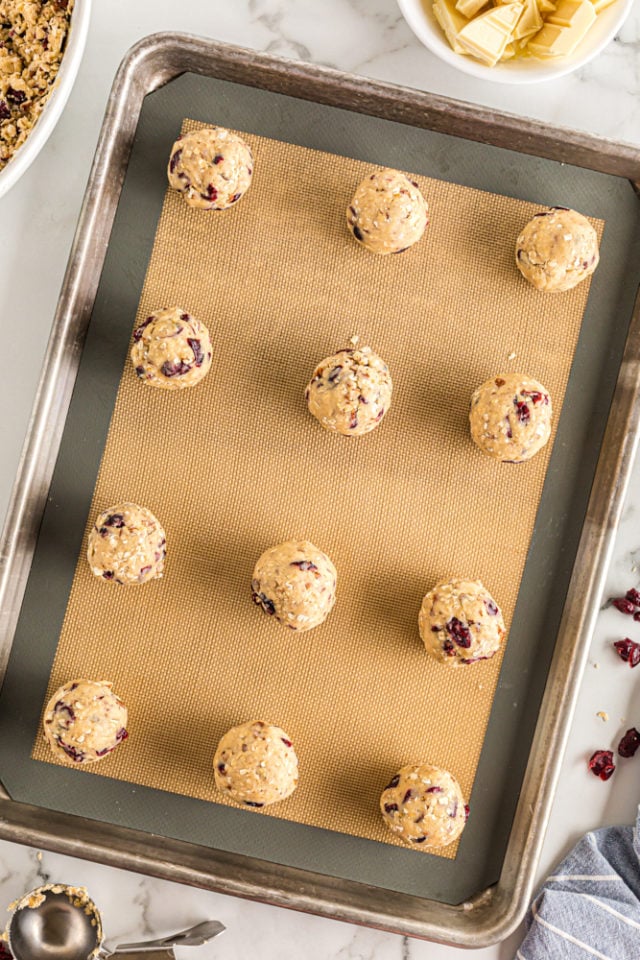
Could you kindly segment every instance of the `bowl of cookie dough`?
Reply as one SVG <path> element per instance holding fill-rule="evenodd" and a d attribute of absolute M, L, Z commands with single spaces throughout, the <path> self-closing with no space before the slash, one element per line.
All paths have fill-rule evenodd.
<path fill-rule="evenodd" d="M 91 0 L 44 0 L 33 18 L 24 0 L 5 0 L 3 7 L 3 21 L 0 25 L 0 198 L 18 181 L 41 151 L 61 116 L 75 82 L 86 44 L 91 10 Z"/>
<path fill-rule="evenodd" d="M 554 80 L 573 72 L 595 58 L 619 31 L 632 9 L 633 0 L 500 0 L 397 0 L 403 16 L 419 40 L 433 53 L 452 66 L 475 77 L 500 83 L 521 84 Z"/>

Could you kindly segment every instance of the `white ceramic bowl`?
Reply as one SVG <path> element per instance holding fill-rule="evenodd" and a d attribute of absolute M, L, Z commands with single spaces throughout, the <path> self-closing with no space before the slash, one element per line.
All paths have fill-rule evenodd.
<path fill-rule="evenodd" d="M 9 162 L 0 172 L 0 197 L 8 191 L 19 179 L 32 163 L 46 142 L 58 121 L 66 104 L 77 75 L 85 48 L 90 20 L 91 0 L 75 0 L 67 46 L 62 59 L 54 88 L 38 119 L 26 140 Z"/>
<path fill-rule="evenodd" d="M 576 70 L 597 56 L 616 34 L 630 13 L 634 0 L 618 0 L 600 14 L 587 35 L 572 56 L 556 61 L 543 61 L 532 58 L 514 59 L 490 67 L 470 57 L 457 54 L 451 48 L 434 16 L 432 9 L 432 0 L 397 0 L 400 9 L 407 22 L 420 41 L 431 51 L 443 60 L 458 69 L 477 78 L 503 83 L 522 84 L 556 79 Z"/>

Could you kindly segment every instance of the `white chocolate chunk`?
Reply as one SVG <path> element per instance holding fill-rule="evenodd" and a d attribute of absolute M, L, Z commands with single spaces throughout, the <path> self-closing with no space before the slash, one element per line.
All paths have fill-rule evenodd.
<path fill-rule="evenodd" d="M 561 0 L 556 9 L 547 16 L 546 22 L 569 29 L 577 34 L 581 40 L 595 20 L 596 14 L 591 0 Z"/>
<path fill-rule="evenodd" d="M 591 0 L 596 14 L 599 14 L 605 9 L 612 5 L 617 0 Z"/>
<path fill-rule="evenodd" d="M 544 28 L 529 42 L 529 50 L 537 56 L 542 57 L 558 57 L 571 55 L 583 39 L 596 19 L 595 11 L 591 0 L 561 0 L 555 11 L 547 16 Z"/>
<path fill-rule="evenodd" d="M 494 66 L 501 58 L 507 45 L 508 38 L 491 25 L 482 25 L 478 27 L 472 20 L 469 25 L 472 28 L 466 36 L 459 35 L 458 41 L 466 52 L 490 66 Z"/>
<path fill-rule="evenodd" d="M 557 5 L 551 1 L 553 0 L 537 0 L 538 7 L 541 14 L 549 13 L 555 11 Z"/>
<path fill-rule="evenodd" d="M 538 32 L 543 27 L 543 21 L 537 5 L 537 0 L 525 0 L 524 8 L 513 33 L 514 39 L 522 39 Z"/>
<path fill-rule="evenodd" d="M 500 61 L 505 61 L 513 58 L 516 54 L 517 49 L 515 43 L 512 42 L 507 44 Z"/>
<path fill-rule="evenodd" d="M 456 9 L 468 19 L 473 18 L 486 4 L 488 0 L 457 0 Z"/>
<path fill-rule="evenodd" d="M 458 43 L 457 38 L 460 31 L 467 23 L 467 19 L 456 10 L 455 4 L 455 0 L 436 0 L 433 5 L 433 12 L 450 45 L 454 51 L 459 54 L 466 55 L 464 48 Z"/>
<path fill-rule="evenodd" d="M 528 50 L 536 56 L 545 58 L 570 56 L 574 51 L 584 36 L 565 28 L 547 22 L 540 32 L 530 39 L 528 45 Z"/>
<path fill-rule="evenodd" d="M 549 24 L 545 24 L 541 31 L 529 40 L 527 46 L 530 52 L 536 56 L 545 58 L 566 56 L 571 53 L 574 48 L 569 32 L 564 28 Z"/>
<path fill-rule="evenodd" d="M 477 20 L 485 19 L 485 21 L 495 25 L 499 29 L 506 35 L 511 33 L 520 18 L 523 8 L 523 2 L 513 2 L 508 4 L 504 4 L 498 9 L 491 10 L 477 18 Z"/>
<path fill-rule="evenodd" d="M 512 3 L 493 8 L 468 23 L 458 34 L 458 42 L 464 47 L 467 52 L 488 65 L 494 66 L 503 55 L 507 45 L 511 40 L 512 31 L 518 21 L 523 8 L 521 3 Z"/>

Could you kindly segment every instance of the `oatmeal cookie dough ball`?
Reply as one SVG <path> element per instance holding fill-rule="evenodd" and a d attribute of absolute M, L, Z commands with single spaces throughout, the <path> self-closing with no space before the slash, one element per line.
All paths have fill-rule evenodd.
<path fill-rule="evenodd" d="M 361 436 L 373 430 L 387 413 L 391 403 L 392 383 L 388 367 L 381 358 L 368 347 L 341 350 L 322 361 L 315 370 L 305 394 L 310 413 L 328 430 L 347 436 Z"/>
<path fill-rule="evenodd" d="M 499 374 L 484 383 L 472 395 L 469 415 L 471 436 L 482 452 L 495 459 L 505 462 L 519 463 L 530 459 L 544 447 L 549 439 L 551 431 L 552 408 L 550 396 L 543 385 L 536 380 L 519 373 Z"/>
<path fill-rule="evenodd" d="M 481 582 L 455 579 L 437 585 L 424 596 L 419 615 L 419 632 L 428 653 L 440 662 L 456 667 L 492 658 L 499 649 L 506 632 L 501 610 Z"/>
<path fill-rule="evenodd" d="M 56 758 L 75 765 L 92 763 L 101 759 L 113 751 L 128 735 L 126 727 L 128 718 L 127 707 L 113 692 L 111 682 L 80 679 L 65 684 L 56 691 L 49 701 L 45 710 L 43 724 L 45 738 Z"/>
<path fill-rule="evenodd" d="M 266 613 L 293 630 L 302 631 L 310 630 L 324 622 L 335 602 L 337 572 L 329 557 L 307 540 L 297 540 L 283 543 L 270 548 L 261 555 L 254 569 L 252 583 L 252 593 L 254 601 Z"/>
<path fill-rule="evenodd" d="M 220 740 L 214 758 L 214 774 L 217 788 L 239 803 L 253 807 L 260 807 L 281 801 L 292 794 L 298 783 L 298 760 L 290 738 L 280 727 L 260 721 L 251 721 L 232 728 Z"/>
<path fill-rule="evenodd" d="M 134 503 L 123 502 L 110 508 L 99 515 L 89 535 L 87 557 L 92 572 L 103 579 L 126 585 L 141 584 L 162 576 L 166 551 L 166 539 L 164 530 L 151 511 Z"/>
<path fill-rule="evenodd" d="M 562 207 L 552 207 L 536 214 L 524 228 L 516 243 L 516 263 L 521 273 L 536 289 L 546 292 L 561 292 L 571 289 L 594 272 L 599 262 L 599 251 L 596 231 L 587 219 L 576 211 Z"/>
<path fill-rule="evenodd" d="M 182 193 L 188 206 L 208 210 L 224 210 L 238 202 L 250 187 L 253 170 L 253 159 L 251 150 L 246 142 L 226 128 L 213 126 L 190 132 L 179 138 L 173 145 L 168 166 L 168 176 L 170 187 Z"/>
<path fill-rule="evenodd" d="M 360 183 L 347 210 L 347 224 L 354 237 L 370 252 L 383 255 L 401 253 L 420 240 L 428 224 L 428 206 L 416 182 L 410 180 L 397 170 L 386 168 L 371 174 Z"/>
<path fill-rule="evenodd" d="M 212 349 L 209 334 L 205 325 L 178 306 L 156 311 L 134 330 L 131 357 L 136 375 L 146 384 L 164 389 L 180 389 L 196 385 L 205 377 L 211 367 Z"/>
<path fill-rule="evenodd" d="M 387 826 L 407 844 L 423 850 L 427 847 L 444 847 L 457 840 L 464 828 L 469 811 L 457 780 L 446 770 L 427 764 L 417 764 L 402 767 L 381 794 L 380 811 Z"/>

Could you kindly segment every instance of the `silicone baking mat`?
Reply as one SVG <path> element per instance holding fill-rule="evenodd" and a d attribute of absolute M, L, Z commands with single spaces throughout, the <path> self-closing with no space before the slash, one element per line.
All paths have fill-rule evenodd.
<path fill-rule="evenodd" d="M 380 820 L 379 792 L 400 765 L 425 760 L 450 769 L 470 796 L 502 657 L 454 671 L 426 656 L 416 628 L 421 597 L 436 581 L 454 576 L 483 579 L 511 623 L 552 445 L 529 464 L 498 464 L 480 454 L 469 439 L 467 413 L 472 389 L 493 374 L 519 369 L 541 380 L 551 393 L 557 424 L 590 284 L 561 295 L 543 296 L 524 282 L 514 264 L 514 240 L 538 205 L 413 174 L 429 203 L 432 221 L 423 241 L 401 257 L 374 257 L 358 246 L 345 228 L 345 209 L 356 185 L 372 165 L 247 133 L 256 160 L 253 186 L 238 206 L 220 215 L 193 211 L 171 190 L 166 195 L 135 322 L 164 305 L 179 305 L 207 323 L 213 339 L 214 366 L 202 386 L 177 393 L 146 388 L 126 361 L 88 520 L 116 501 L 132 500 L 150 507 L 167 530 L 168 558 L 164 580 L 131 590 L 96 580 L 87 566 L 83 541 L 47 694 L 63 682 L 79 676 L 111 679 L 130 709 L 130 741 L 89 772 L 217 803 L 228 802 L 214 788 L 211 760 L 217 740 L 232 725 L 258 717 L 282 725 L 294 741 L 300 760 L 300 785 L 292 797 L 262 814 L 392 844 L 399 843 Z M 390 367 L 395 387 L 391 411 L 375 432 L 358 440 L 328 434 L 307 413 L 303 390 L 317 362 L 356 336 L 379 352 Z M 338 569 L 337 606 L 324 626 L 306 634 L 293 634 L 257 610 L 250 598 L 251 568 L 265 548 L 286 539 L 305 537 L 327 552 Z M 33 757 L 51 763 L 50 753 L 38 738 Z M 440 855 L 455 857 L 455 845 Z"/>

